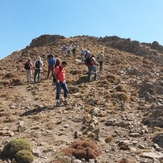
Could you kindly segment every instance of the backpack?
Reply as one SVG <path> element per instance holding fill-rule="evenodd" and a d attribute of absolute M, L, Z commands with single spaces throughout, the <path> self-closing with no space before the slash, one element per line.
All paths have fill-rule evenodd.
<path fill-rule="evenodd" d="M 54 58 L 49 58 L 49 65 L 52 66 L 56 63 L 55 62 Z"/>
<path fill-rule="evenodd" d="M 91 51 L 87 50 L 85 52 L 85 57 L 86 59 L 89 55 L 90 57 L 90 52 Z"/>
<path fill-rule="evenodd" d="M 26 62 L 24 66 L 25 69 L 28 70 L 30 69 L 30 63 L 28 62 Z"/>
<path fill-rule="evenodd" d="M 35 68 L 38 68 L 39 69 L 41 64 L 40 61 L 36 61 L 35 64 Z"/>
<path fill-rule="evenodd" d="M 87 59 L 86 57 L 85 64 L 88 66 L 93 65 L 93 58 L 92 57 L 88 57 Z"/>
<path fill-rule="evenodd" d="M 60 60 L 57 58 L 56 60 L 55 67 L 59 66 L 60 64 Z"/>

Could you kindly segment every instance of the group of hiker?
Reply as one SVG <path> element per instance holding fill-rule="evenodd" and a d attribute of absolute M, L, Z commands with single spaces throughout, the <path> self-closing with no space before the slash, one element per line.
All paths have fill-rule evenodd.
<path fill-rule="evenodd" d="M 34 82 L 36 82 L 36 75 L 37 77 L 37 81 L 40 82 L 41 76 L 41 70 L 43 66 L 44 65 L 42 59 L 41 61 L 41 57 L 37 57 L 37 58 L 34 63 L 35 66 L 34 67 L 35 70 L 34 75 Z M 26 70 L 26 76 L 27 82 L 32 82 L 32 77 L 33 65 L 31 59 L 29 58 L 25 64 L 24 67 Z"/>
<path fill-rule="evenodd" d="M 62 61 L 62 63 L 60 59 L 56 54 L 53 58 L 53 55 L 49 54 L 47 57 L 48 70 L 47 73 L 47 78 L 53 78 L 53 82 L 56 86 L 56 106 L 60 106 L 60 96 L 61 88 L 63 89 L 64 93 L 64 98 L 63 103 L 66 104 L 67 104 L 67 100 L 68 88 L 66 82 L 66 76 L 65 67 L 67 66 L 67 62 L 66 61 Z M 89 49 L 85 50 L 81 49 L 81 59 L 84 64 L 88 67 L 88 74 L 87 81 L 90 82 L 91 80 L 91 76 L 92 70 L 94 73 L 94 80 L 98 79 L 97 78 L 97 70 L 96 65 L 100 65 L 99 70 L 99 72 L 102 72 L 103 68 L 104 56 L 104 52 L 102 51 L 98 56 L 96 62 L 95 56 L 90 53 Z M 38 56 L 35 61 L 33 65 L 30 59 L 25 63 L 24 67 L 26 70 L 26 76 L 27 82 L 31 82 L 32 80 L 32 71 L 34 68 L 34 83 L 42 81 L 41 80 L 41 70 L 44 65 L 44 64 L 40 56 Z M 51 75 L 50 77 L 50 73 L 51 71 Z"/>
<path fill-rule="evenodd" d="M 62 48 L 62 54 L 65 56 L 63 57 L 68 56 L 70 57 L 71 55 L 72 52 L 74 58 L 76 58 L 76 49 L 77 49 L 75 45 L 73 46 L 70 45 L 70 46 L 63 45 Z"/>

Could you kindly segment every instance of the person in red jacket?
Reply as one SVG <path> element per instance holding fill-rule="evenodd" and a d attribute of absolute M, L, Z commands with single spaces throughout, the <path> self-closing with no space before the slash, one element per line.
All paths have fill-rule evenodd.
<path fill-rule="evenodd" d="M 56 80 L 56 106 L 60 106 L 60 95 L 61 87 L 64 91 L 64 103 L 67 104 L 67 98 L 68 90 L 66 82 L 66 74 L 65 67 L 67 66 L 67 62 L 65 61 L 63 61 L 60 66 L 57 66 L 54 70 L 54 77 Z"/>

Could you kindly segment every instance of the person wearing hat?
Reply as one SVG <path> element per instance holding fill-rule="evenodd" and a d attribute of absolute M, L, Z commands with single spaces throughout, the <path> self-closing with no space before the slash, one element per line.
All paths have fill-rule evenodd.
<path fill-rule="evenodd" d="M 40 56 L 39 56 L 34 63 L 35 68 L 34 66 L 35 69 L 34 78 L 34 82 L 36 82 L 36 76 L 37 78 L 37 82 L 40 82 L 41 78 L 41 70 L 43 66 L 43 61 L 42 61 Z"/>
<path fill-rule="evenodd" d="M 101 52 L 98 56 L 97 59 L 100 65 L 99 70 L 99 72 L 102 72 L 103 68 L 104 58 L 104 52 L 102 50 Z"/>

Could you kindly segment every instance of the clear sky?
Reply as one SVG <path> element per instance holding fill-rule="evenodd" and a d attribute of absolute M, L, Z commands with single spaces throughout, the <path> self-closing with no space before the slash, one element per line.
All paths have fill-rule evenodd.
<path fill-rule="evenodd" d="M 0 59 L 1 59 L 9 55 L 16 50 L 20 50 L 26 47 L 35 38 L 40 36 L 44 34 L 55 34 L 62 35 L 66 37 L 76 36 L 81 35 L 85 35 L 101 37 L 110 36 L 117 36 L 123 38 L 128 38 L 141 42 L 151 43 L 156 40 L 159 44 L 163 45 L 163 0 L 0 0 Z"/>

